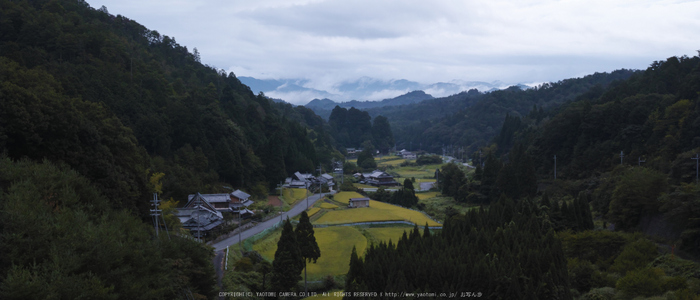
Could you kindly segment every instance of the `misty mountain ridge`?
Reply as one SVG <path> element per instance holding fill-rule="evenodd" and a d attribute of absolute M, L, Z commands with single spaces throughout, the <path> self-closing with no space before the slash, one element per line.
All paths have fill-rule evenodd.
<path fill-rule="evenodd" d="M 364 109 L 388 106 L 395 106 L 416 103 L 423 101 L 423 100 L 434 99 L 433 96 L 422 91 L 418 90 L 419 91 L 414 91 L 392 98 L 379 101 L 360 101 L 354 100 L 346 102 L 336 102 L 327 98 L 321 99 L 315 99 L 305 105 L 305 107 L 315 110 L 332 110 L 336 105 L 345 108 L 354 107 L 358 109 Z"/>
<path fill-rule="evenodd" d="M 456 94 L 467 90 L 476 89 L 483 92 L 504 89 L 513 85 L 497 81 L 490 82 L 453 80 L 449 82 L 442 82 L 427 84 L 402 79 L 398 80 L 383 80 L 367 77 L 337 83 L 330 87 L 323 88 L 315 86 L 309 79 L 258 79 L 251 77 L 241 76 L 237 78 L 244 84 L 248 85 L 255 94 L 262 92 L 270 98 L 281 99 L 287 102 L 299 105 L 305 105 L 314 99 L 325 99 L 337 102 L 346 102 L 354 100 L 358 102 L 377 101 L 395 98 L 419 90 L 437 98 Z M 528 85 L 519 84 L 516 86 L 528 89 Z"/>

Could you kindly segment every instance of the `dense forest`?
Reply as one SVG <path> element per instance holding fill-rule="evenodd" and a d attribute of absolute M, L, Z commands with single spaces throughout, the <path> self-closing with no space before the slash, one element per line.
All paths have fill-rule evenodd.
<path fill-rule="evenodd" d="M 370 148 L 378 150 L 383 153 L 387 153 L 389 149 L 394 147 L 394 141 L 392 129 L 387 118 L 383 116 L 376 116 L 373 121 L 367 112 L 352 107 L 348 109 L 339 106 L 335 106 L 330 115 L 328 123 L 330 127 L 330 133 L 334 137 L 338 147 L 344 152 L 346 148 Z"/>
<path fill-rule="evenodd" d="M 500 298 L 537 298 L 628 299 L 663 295 L 667 299 L 696 299 L 700 291 L 700 267 L 694 262 L 700 253 L 700 188 L 696 181 L 696 153 L 700 152 L 697 135 L 700 131 L 700 57 L 675 57 L 652 63 L 649 68 L 608 86 L 595 86 L 569 101 L 548 108 L 531 102 L 529 113 L 505 113 L 501 128 L 488 143 L 471 154 L 476 169 L 468 170 L 455 164 L 442 165 L 438 184 L 442 193 L 462 203 L 482 206 L 465 214 L 449 214 L 442 233 L 420 235 L 417 229 L 394 245 L 376 244 L 363 255 L 351 255 L 346 289 L 359 290 L 366 286 L 382 290 L 398 288 L 420 293 L 447 290 L 469 291 L 475 285 L 482 293 Z M 547 236 L 554 232 L 555 244 L 560 243 L 565 262 L 566 273 L 547 272 L 541 267 L 525 268 L 529 273 L 517 274 L 523 263 L 536 261 L 539 245 L 526 245 L 540 236 Z M 443 274 L 434 274 L 420 281 L 413 280 L 428 257 L 441 258 L 450 253 L 451 245 L 463 245 L 457 249 L 469 252 L 485 251 L 479 254 L 449 256 L 452 263 L 471 257 L 469 272 L 445 263 L 440 266 L 450 274 L 463 277 L 465 281 L 441 280 L 441 285 L 430 280 Z M 528 240 L 489 248 L 483 246 L 480 241 L 504 234 L 510 230 L 521 230 L 510 241 L 535 233 Z M 546 290 L 530 281 L 543 283 L 543 272 L 561 282 L 561 294 L 551 294 L 557 284 L 546 284 Z M 383 281 L 372 274 L 392 273 L 394 280 Z M 498 255 L 500 264 L 489 266 L 487 257 Z M 502 278 L 510 278 L 508 286 L 494 287 Z M 461 234 L 453 234 L 455 224 L 461 224 Z M 520 223 L 528 218 L 538 221 L 527 225 Z M 482 282 L 476 278 L 486 278 L 492 275 L 496 277 Z M 496 231 L 479 237 L 484 230 Z M 548 252 L 560 246 L 549 246 Z"/>
<path fill-rule="evenodd" d="M 331 160 L 342 158 L 322 120 L 308 110 L 276 104 L 262 94 L 256 96 L 232 74 L 201 63 L 198 51 L 179 45 L 174 38 L 149 29 L 123 16 L 110 14 L 105 6 L 96 10 L 81 0 L 17 1 L 2 0 L 0 18 L 0 156 L 2 163 L 0 183 L 0 299 L 27 299 L 40 294 L 50 298 L 79 298 L 170 299 L 215 296 L 211 250 L 199 243 L 173 235 L 172 240 L 156 239 L 148 222 L 148 201 L 156 189 L 162 197 L 184 202 L 188 193 L 225 191 L 224 186 L 243 189 L 258 197 L 266 196 L 270 188 L 293 172 L 312 172 L 320 163 L 330 169 Z M 157 186 L 149 180 L 162 172 L 164 176 Z"/>
<path fill-rule="evenodd" d="M 321 139 L 315 145 L 309 135 L 328 135 L 323 127 L 309 128 L 281 116 L 279 109 L 263 95 L 255 95 L 232 74 L 200 63 L 198 53 L 178 44 L 173 38 L 148 29 L 127 17 L 110 15 L 106 8 L 95 10 L 82 1 L 39 1 L 25 2 L 3 1 L 3 8 L 0 45 L 4 75 L 2 118 L 0 144 L 11 158 L 29 157 L 35 159 L 47 158 L 64 162 L 97 182 L 109 197 L 124 197 L 117 202 L 129 202 L 142 194 L 145 169 L 165 173 L 164 183 L 166 194 L 180 200 L 189 193 L 221 188 L 219 183 L 263 192 L 294 171 L 312 171 L 320 162 L 329 166 L 334 150 Z M 61 106 L 50 101 L 62 103 L 71 101 L 77 104 Z M 47 126 L 53 122 L 63 122 L 65 126 Z M 53 135 L 49 130 L 65 130 Z"/>
<path fill-rule="evenodd" d="M 579 78 L 568 79 L 550 83 L 546 83 L 534 88 L 524 90 L 516 86 L 501 90 L 484 93 L 474 90 L 467 91 L 447 97 L 422 101 L 415 104 L 366 109 L 371 116 L 382 115 L 388 118 L 393 129 L 394 137 L 399 148 L 420 149 L 435 153 L 442 153 L 442 148 L 450 146 L 450 153 L 456 153 L 456 149 L 460 148 L 470 154 L 479 147 L 486 146 L 499 131 L 506 114 L 521 117 L 527 115 L 534 106 L 545 109 L 556 107 L 592 90 L 602 90 L 613 82 L 626 79 L 635 72 L 631 70 L 620 70 L 610 73 L 597 73 Z"/>

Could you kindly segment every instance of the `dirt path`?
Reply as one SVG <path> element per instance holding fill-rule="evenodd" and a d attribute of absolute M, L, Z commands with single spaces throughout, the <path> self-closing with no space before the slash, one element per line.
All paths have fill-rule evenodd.
<path fill-rule="evenodd" d="M 281 200 L 280 200 L 278 196 L 268 196 L 268 205 L 273 205 L 271 206 L 279 207 L 283 206 L 283 204 Z"/>

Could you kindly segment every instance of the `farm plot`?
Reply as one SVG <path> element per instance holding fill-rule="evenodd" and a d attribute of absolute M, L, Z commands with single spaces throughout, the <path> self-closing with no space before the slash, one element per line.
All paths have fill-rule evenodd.
<path fill-rule="evenodd" d="M 349 204 L 349 199 L 354 198 L 361 198 L 365 197 L 356 192 L 342 192 L 335 194 L 333 198 L 334 200 L 340 202 L 340 203 Z"/>
<path fill-rule="evenodd" d="M 322 209 L 318 207 L 313 207 L 311 208 L 307 211 L 307 215 L 310 217 L 314 215 L 320 211 Z"/>
<path fill-rule="evenodd" d="M 419 192 L 421 193 L 416 193 L 416 197 L 417 196 L 419 200 L 424 200 L 436 197 L 439 195 L 439 192 Z"/>
<path fill-rule="evenodd" d="M 367 240 L 360 231 L 352 227 L 342 226 L 334 226 L 336 227 L 318 228 L 314 229 L 317 242 L 321 251 L 321 255 L 316 264 L 312 263 L 307 263 L 307 270 L 309 279 L 319 279 L 326 275 L 337 275 L 346 274 L 349 269 L 349 261 L 353 246 L 355 246 L 359 254 L 364 253 L 367 244 Z M 281 235 L 281 230 L 276 232 L 257 242 L 253 245 L 253 249 L 257 251 L 265 258 L 271 261 L 274 260 L 274 255 L 277 248 L 277 243 Z"/>
<path fill-rule="evenodd" d="M 338 208 L 338 206 L 330 203 L 328 203 L 324 202 L 320 204 L 319 207 L 325 209 L 333 209 Z"/>
<path fill-rule="evenodd" d="M 290 205 L 293 205 L 301 200 L 306 198 L 307 193 L 307 189 L 293 188 L 285 188 L 287 189 L 283 189 L 282 195 L 283 197 L 285 202 Z"/>
<path fill-rule="evenodd" d="M 408 221 L 423 227 L 426 223 L 430 226 L 443 226 L 426 216 L 420 212 L 411 210 L 397 206 L 377 201 L 370 200 L 370 207 L 349 209 L 330 211 L 325 214 L 314 222 L 316 224 L 342 224 L 368 222 L 391 221 Z"/>
<path fill-rule="evenodd" d="M 366 231 L 373 236 L 376 241 L 382 241 L 388 243 L 390 239 L 395 246 L 405 231 L 408 235 L 411 231 L 413 227 L 391 227 L 371 228 L 367 228 Z"/>

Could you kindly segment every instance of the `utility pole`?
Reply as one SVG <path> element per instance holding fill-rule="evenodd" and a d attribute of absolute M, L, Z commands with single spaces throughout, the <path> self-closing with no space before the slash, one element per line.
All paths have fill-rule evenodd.
<path fill-rule="evenodd" d="M 620 156 L 621 162 L 621 166 L 623 163 L 624 153 L 625 152 L 621 151 Z"/>
<path fill-rule="evenodd" d="M 696 160 L 696 186 L 698 183 L 698 178 L 700 163 L 700 157 L 697 152 L 696 155 L 696 156 L 690 159 Z"/>
<path fill-rule="evenodd" d="M 158 194 L 153 192 L 153 196 L 152 205 L 155 209 L 150 209 L 151 215 L 153 217 L 156 236 L 157 238 L 159 235 L 159 222 L 158 218 L 160 215 L 161 210 L 158 207 L 160 200 L 158 200 Z"/>
<path fill-rule="evenodd" d="M 554 155 L 554 177 L 555 181 L 557 177 L 556 168 L 556 155 Z"/>
<path fill-rule="evenodd" d="M 646 161 L 647 160 L 642 160 L 641 157 L 638 157 L 638 166 L 641 166 L 641 163 L 645 163 Z"/>
<path fill-rule="evenodd" d="M 241 252 L 242 253 L 243 253 L 242 238 L 241 239 L 242 229 L 243 229 L 242 226 L 241 214 L 241 210 L 239 207 L 239 214 L 238 212 L 239 218 L 239 244 Z"/>

